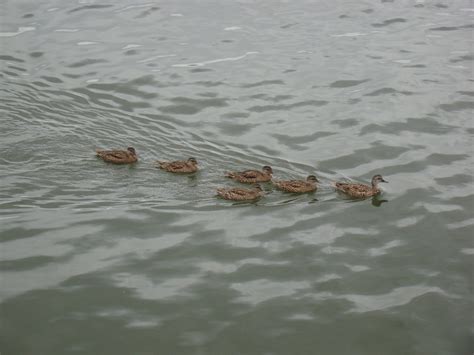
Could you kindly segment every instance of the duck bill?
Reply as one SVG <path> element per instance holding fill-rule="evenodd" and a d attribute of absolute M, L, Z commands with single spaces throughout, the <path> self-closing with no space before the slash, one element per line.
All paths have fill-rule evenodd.
<path fill-rule="evenodd" d="M 387 181 L 383 179 L 382 178 L 381 182 L 386 183 L 388 183 L 388 181 Z"/>

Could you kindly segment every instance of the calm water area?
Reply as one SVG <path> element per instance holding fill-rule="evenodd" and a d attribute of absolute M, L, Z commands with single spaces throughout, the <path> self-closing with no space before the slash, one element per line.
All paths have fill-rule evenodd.
<path fill-rule="evenodd" d="M 381 0 L 261 1 L 1 0 L 0 13 L 0 355 L 96 354 L 101 355 L 315 355 L 472 355 L 474 351 L 473 242 L 474 165 L 473 2 L 466 0 Z M 254 203 L 236 203 L 215 198 L 216 187 L 242 186 L 224 177 L 225 171 L 258 168 L 270 164 L 277 179 L 299 179 L 315 173 L 321 182 L 317 193 L 298 195 L 283 193 L 264 183 L 265 197 Z M 377 173 L 388 181 L 380 198 L 355 201 L 335 193 L 330 183 L 340 180 L 367 182 Z M 122 148 L 134 146 L 141 160 L 133 166 L 108 165 L 94 156 L 95 148 Z M 153 161 L 196 157 L 202 169 L 194 175 L 174 175 L 154 168 Z"/>

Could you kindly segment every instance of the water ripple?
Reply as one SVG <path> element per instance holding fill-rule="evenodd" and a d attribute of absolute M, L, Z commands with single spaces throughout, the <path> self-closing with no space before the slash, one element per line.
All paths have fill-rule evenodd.
<path fill-rule="evenodd" d="M 231 57 L 216 59 L 201 62 L 197 62 L 184 64 L 173 64 L 173 67 L 189 67 L 204 66 L 209 64 L 213 64 L 222 62 L 233 61 L 237 61 L 246 58 L 246 57 L 254 54 L 258 54 L 258 52 L 248 52 L 243 55 L 235 57 Z"/>
<path fill-rule="evenodd" d="M 106 8 L 113 7 L 113 5 L 108 5 L 94 4 L 92 5 L 87 5 L 78 7 L 68 11 L 68 13 L 72 13 L 80 11 L 89 10 L 103 9 Z"/>
<path fill-rule="evenodd" d="M 432 293 L 438 294 L 446 297 L 446 293 L 438 287 L 420 286 L 407 286 L 394 289 L 392 292 L 380 295 L 346 295 L 342 297 L 354 303 L 354 307 L 350 310 L 353 312 L 370 312 L 380 310 L 384 310 L 403 305 L 411 302 L 415 299 L 424 295 Z"/>
<path fill-rule="evenodd" d="M 2 318 L 8 326 L 2 334 L 6 352 L 115 354 L 154 353 L 158 342 L 165 353 L 260 353 L 265 352 L 279 354 L 324 352 L 328 353 L 397 354 L 468 353 L 471 322 L 472 194 L 472 83 L 466 73 L 471 63 L 468 2 L 439 4 L 395 2 L 347 3 L 342 7 L 315 4 L 311 10 L 302 2 L 283 2 L 276 8 L 263 3 L 168 3 L 110 4 L 82 1 L 66 6 L 58 1 L 25 0 L 20 7 L 9 6 L 1 39 L 4 50 L 1 56 L 0 113 L 1 117 L 0 256 Z M 281 192 L 270 183 L 261 184 L 265 194 L 258 202 L 236 203 L 216 198 L 216 187 L 242 185 L 224 177 L 226 170 L 258 169 L 271 164 L 275 179 L 302 179 L 314 173 L 320 181 L 317 192 L 298 195 Z M 378 172 L 389 181 L 378 198 L 355 201 L 333 191 L 334 180 L 368 182 Z M 140 161 L 132 166 L 113 166 L 95 158 L 94 148 L 120 148 L 135 146 Z M 153 167 L 157 159 L 183 159 L 196 156 L 201 168 L 195 175 L 177 176 Z M 41 337 L 23 337 L 25 328 Z"/>
<path fill-rule="evenodd" d="M 330 84 L 330 87 L 335 88 L 343 88 L 355 86 L 359 85 L 368 81 L 369 81 L 369 79 L 366 79 L 362 80 L 339 80 L 334 82 Z"/>
<path fill-rule="evenodd" d="M 384 21 L 381 23 L 373 23 L 372 26 L 375 27 L 385 27 L 395 23 L 402 23 L 407 22 L 407 20 L 402 18 L 392 18 L 394 19 L 389 19 Z"/>

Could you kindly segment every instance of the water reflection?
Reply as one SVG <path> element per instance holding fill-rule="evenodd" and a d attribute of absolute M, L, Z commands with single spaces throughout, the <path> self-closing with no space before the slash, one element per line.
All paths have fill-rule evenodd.
<path fill-rule="evenodd" d="M 329 6 L 324 2 L 208 2 L 166 2 L 131 5 L 122 0 L 106 5 L 50 0 L 21 0 L 21 6 L 7 6 L 0 35 L 0 86 L 1 144 L 0 225 L 1 314 L 5 324 L 2 335 L 4 353 L 156 354 L 313 354 L 469 354 L 472 298 L 472 109 L 471 54 L 472 12 L 468 0 L 435 3 L 390 1 L 366 3 L 345 1 L 344 6 Z M 323 182 L 314 195 L 287 195 L 264 185 L 266 195 L 257 202 L 228 202 L 214 197 L 217 186 L 236 186 L 222 176 L 227 167 L 259 167 L 271 164 L 278 179 L 296 179 L 315 173 Z M 329 183 L 344 175 L 362 179 L 379 172 L 390 176 L 390 193 L 367 200 L 349 200 L 335 193 Z M 132 168 L 106 165 L 92 157 L 94 147 L 136 146 L 142 160 Z M 203 167 L 199 173 L 184 177 L 158 171 L 150 163 L 162 157 L 202 157 Z"/>
<path fill-rule="evenodd" d="M 384 199 L 383 199 L 380 197 L 376 196 L 371 199 L 372 206 L 379 207 L 384 203 L 388 202 L 388 200 Z"/>

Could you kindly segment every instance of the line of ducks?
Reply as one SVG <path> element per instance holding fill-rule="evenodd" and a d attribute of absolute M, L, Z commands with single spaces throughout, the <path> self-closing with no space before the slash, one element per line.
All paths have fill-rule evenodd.
<path fill-rule="evenodd" d="M 225 176 L 241 183 L 255 184 L 252 189 L 238 188 L 217 188 L 217 195 L 227 200 L 240 201 L 244 201 L 255 200 L 263 196 L 264 192 L 259 183 L 267 182 L 271 182 L 279 189 L 287 192 L 296 193 L 305 193 L 317 191 L 319 181 L 314 175 L 310 175 L 304 180 L 272 180 L 273 172 L 271 166 L 264 166 L 261 171 L 255 170 L 248 170 L 237 172 L 227 172 Z M 382 182 L 387 183 L 380 174 L 372 177 L 371 185 L 357 183 L 335 182 L 334 187 L 337 191 L 358 199 L 372 197 L 381 193 L 378 183 Z M 96 150 L 96 155 L 107 162 L 117 164 L 131 164 L 138 161 L 138 157 L 136 151 L 133 147 L 129 147 L 125 150 Z M 193 173 L 198 171 L 198 164 L 196 158 L 190 158 L 184 161 L 157 161 L 155 166 L 171 173 Z"/>

